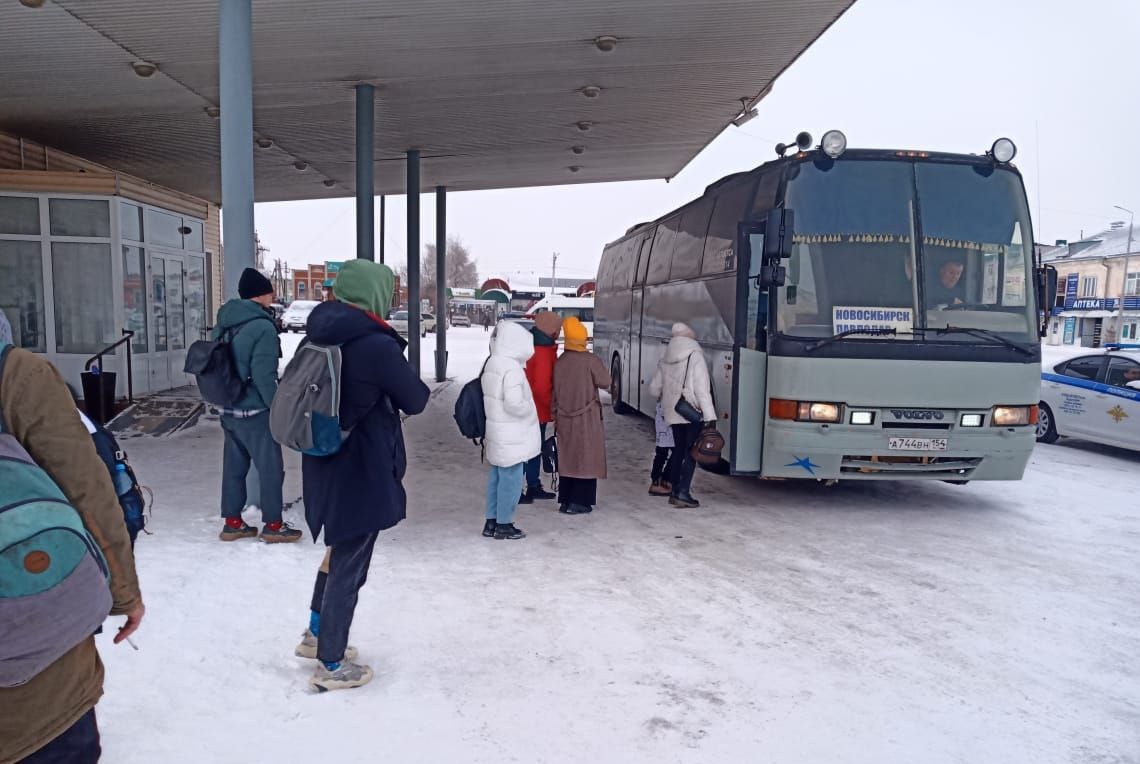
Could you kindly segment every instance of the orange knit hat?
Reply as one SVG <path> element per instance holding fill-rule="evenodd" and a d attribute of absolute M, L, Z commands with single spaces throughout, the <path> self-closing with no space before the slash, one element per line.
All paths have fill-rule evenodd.
<path fill-rule="evenodd" d="M 570 351 L 587 352 L 588 333 L 586 328 L 577 317 L 572 316 L 564 320 L 563 325 L 563 333 L 565 349 Z"/>

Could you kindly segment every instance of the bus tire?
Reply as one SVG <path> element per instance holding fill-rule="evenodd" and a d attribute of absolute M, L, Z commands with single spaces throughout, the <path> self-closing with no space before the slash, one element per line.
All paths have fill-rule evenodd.
<path fill-rule="evenodd" d="M 1037 442 L 1049 444 L 1055 443 L 1059 438 L 1059 434 L 1057 430 L 1053 413 L 1048 405 L 1043 401 L 1039 403 L 1039 410 L 1036 437 Z"/>
<path fill-rule="evenodd" d="M 616 415 L 630 415 L 635 411 L 624 402 L 620 359 L 615 355 L 611 363 L 611 377 L 612 381 L 611 394 L 613 401 L 613 409 Z"/>

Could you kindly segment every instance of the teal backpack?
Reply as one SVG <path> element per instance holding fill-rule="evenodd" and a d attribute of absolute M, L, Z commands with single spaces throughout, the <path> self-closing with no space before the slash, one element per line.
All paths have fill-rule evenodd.
<path fill-rule="evenodd" d="M 98 630 L 112 608 L 108 565 L 78 513 L 49 475 L 38 465 L 6 427 L 3 413 L 0 409 L 0 687 L 14 687 L 28 681 Z M 0 382 L 11 345 L 0 345 Z"/>

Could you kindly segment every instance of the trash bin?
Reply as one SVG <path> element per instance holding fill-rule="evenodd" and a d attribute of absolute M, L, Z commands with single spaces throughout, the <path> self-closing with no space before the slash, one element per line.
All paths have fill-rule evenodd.
<path fill-rule="evenodd" d="M 88 371 L 81 373 L 81 383 L 84 399 L 84 407 L 88 417 L 101 426 L 111 419 L 114 413 L 114 405 L 117 373 L 113 372 Z"/>

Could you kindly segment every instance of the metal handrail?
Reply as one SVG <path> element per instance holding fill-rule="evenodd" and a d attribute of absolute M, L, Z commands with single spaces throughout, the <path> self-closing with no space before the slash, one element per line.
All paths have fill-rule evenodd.
<path fill-rule="evenodd" d="M 133 403 L 133 380 L 132 349 L 129 343 L 135 334 L 133 330 L 122 329 L 123 338 L 105 348 L 85 362 L 84 371 L 90 371 L 93 365 L 97 363 L 101 373 L 103 369 L 102 359 L 104 355 L 115 350 L 121 345 L 127 343 L 126 363 L 127 369 L 128 403 Z"/>

